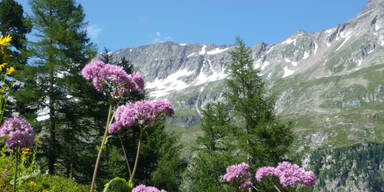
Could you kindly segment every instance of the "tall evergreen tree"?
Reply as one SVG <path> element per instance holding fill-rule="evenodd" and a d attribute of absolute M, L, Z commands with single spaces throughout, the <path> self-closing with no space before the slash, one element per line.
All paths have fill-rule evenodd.
<path fill-rule="evenodd" d="M 217 191 L 232 191 L 224 187 L 221 177 L 225 172 L 226 167 L 239 161 L 244 161 L 245 157 L 237 152 L 237 148 L 234 142 L 236 131 L 230 124 L 231 119 L 229 113 L 229 109 L 224 104 L 219 102 L 220 103 L 209 103 L 204 110 L 202 110 L 203 117 L 201 123 L 201 128 L 204 134 L 204 135 L 197 138 L 197 142 L 198 146 L 195 150 L 195 155 L 191 160 L 188 169 L 185 174 L 185 184 L 184 184 L 188 191 L 208 191 L 212 192 Z"/>
<path fill-rule="evenodd" d="M 234 120 L 237 121 L 236 125 L 238 130 L 243 132 L 240 136 L 239 143 L 243 152 L 247 154 L 247 160 L 251 167 L 259 167 L 259 166 L 275 164 L 282 160 L 284 156 L 288 151 L 289 147 L 293 140 L 293 134 L 289 125 L 280 123 L 274 109 L 274 98 L 268 95 L 265 88 L 265 85 L 260 75 L 258 70 L 254 68 L 254 61 L 251 55 L 251 49 L 245 45 L 244 41 L 237 37 L 237 46 L 234 51 L 230 52 L 233 60 L 228 68 L 229 76 L 227 83 L 227 98 L 233 109 L 233 113 L 235 116 Z"/>
<path fill-rule="evenodd" d="M 2 0 L 0 3 L 0 33 L 4 35 L 8 34 L 12 36 L 11 46 L 14 48 L 6 50 L 9 57 L 9 61 L 11 65 L 16 67 L 16 70 L 19 70 L 22 66 L 26 64 L 27 59 L 26 48 L 26 35 L 31 32 L 32 25 L 30 19 L 25 16 L 24 13 L 23 7 L 18 3 L 13 0 Z"/>
<path fill-rule="evenodd" d="M 0 33 L 3 35 L 9 34 L 12 38 L 11 45 L 10 43 L 11 48 L 4 50 L 8 56 L 7 62 L 8 66 L 12 66 L 16 68 L 17 73 L 13 73 L 13 77 L 16 81 L 16 83 L 13 83 L 13 87 L 10 91 L 10 95 L 14 96 L 14 93 L 21 87 L 20 81 L 22 78 L 20 71 L 22 71 L 27 62 L 28 55 L 26 35 L 31 32 L 32 25 L 30 19 L 24 15 L 24 11 L 22 6 L 13 0 L 2 0 L 0 3 Z M 24 104 L 20 102 L 13 100 L 8 100 L 7 102 L 5 115 L 10 116 L 14 110 L 15 111 L 19 112 L 24 110 Z"/>
<path fill-rule="evenodd" d="M 90 41 L 85 30 L 86 24 L 82 6 L 77 4 L 72 0 L 32 0 L 31 3 L 33 15 L 32 21 L 36 30 L 37 41 L 32 43 L 33 55 L 35 58 L 33 66 L 28 66 L 24 73 L 24 77 L 25 89 L 18 94 L 18 99 L 27 104 L 35 109 L 43 109 L 38 112 L 38 121 L 35 121 L 36 126 L 41 128 L 42 141 L 47 142 L 47 148 L 43 148 L 43 155 L 47 158 L 49 174 L 55 173 L 56 166 L 65 170 L 67 177 L 70 173 L 73 165 L 82 160 L 78 155 L 82 154 L 83 147 L 87 147 L 90 142 L 87 135 L 89 126 L 84 126 L 85 121 L 81 118 L 84 113 L 81 109 L 93 106 L 83 106 L 86 100 L 81 100 L 86 93 L 81 88 L 86 81 L 80 77 L 80 71 L 84 66 L 95 54 L 95 50 L 93 45 Z M 36 118 L 36 115 L 24 114 L 32 118 Z"/>

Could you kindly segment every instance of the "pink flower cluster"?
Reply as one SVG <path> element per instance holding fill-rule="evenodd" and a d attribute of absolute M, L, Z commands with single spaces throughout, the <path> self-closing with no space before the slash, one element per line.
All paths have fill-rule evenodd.
<path fill-rule="evenodd" d="M 146 186 L 142 184 L 139 185 L 132 189 L 132 192 L 167 192 L 167 191 L 162 189 L 160 190 L 155 187 L 151 186 Z"/>
<path fill-rule="evenodd" d="M 277 167 L 276 168 L 272 167 L 262 167 L 257 170 L 256 177 L 257 181 L 261 181 L 261 179 L 265 176 L 275 176 L 279 178 L 280 182 L 280 184 L 284 187 L 289 187 L 287 186 L 296 187 L 300 185 L 300 183 L 303 187 L 307 187 L 312 186 L 315 184 L 316 178 L 315 174 L 311 171 L 306 171 L 295 164 L 291 164 L 290 162 L 284 161 L 280 163 L 279 163 Z"/>
<path fill-rule="evenodd" d="M 114 116 L 115 122 L 110 125 L 109 130 L 108 128 L 109 133 L 113 133 L 122 129 L 128 127 L 132 126 L 136 121 L 141 125 L 145 126 L 154 121 L 157 116 L 162 113 L 168 116 L 173 116 L 174 112 L 173 108 L 170 102 L 164 100 L 160 100 L 153 102 L 142 100 L 143 101 L 138 101 L 134 103 L 127 103 L 124 105 L 118 107 Z"/>
<path fill-rule="evenodd" d="M 81 73 L 86 80 L 92 80 L 94 86 L 98 91 L 102 91 L 107 88 L 111 93 L 112 96 L 128 96 L 130 92 L 135 91 L 135 90 L 139 91 L 143 90 L 144 86 L 144 81 L 142 77 L 139 73 L 133 73 L 128 75 L 121 66 L 114 65 L 110 64 L 106 64 L 101 61 L 95 61 L 88 64 L 82 69 Z"/>
<path fill-rule="evenodd" d="M 248 164 L 243 162 L 244 163 L 232 165 L 227 167 L 226 172 L 227 173 L 223 176 L 226 181 L 228 182 L 235 179 L 245 179 L 246 181 L 241 184 L 240 187 L 241 188 L 247 188 L 252 186 L 253 185 L 250 179 L 253 176 L 246 170 L 250 167 L 249 166 Z"/>
<path fill-rule="evenodd" d="M 3 123 L 0 128 L 0 137 L 4 136 L 8 136 L 1 142 L 7 145 L 10 149 L 14 149 L 15 147 L 19 147 L 23 148 L 31 146 L 34 140 L 34 134 L 33 129 L 29 123 L 24 119 L 11 118 L 7 118 Z"/>

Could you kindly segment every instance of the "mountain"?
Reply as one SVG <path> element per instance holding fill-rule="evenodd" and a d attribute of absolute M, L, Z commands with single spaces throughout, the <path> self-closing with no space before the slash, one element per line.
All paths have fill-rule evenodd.
<path fill-rule="evenodd" d="M 297 136 L 296 142 L 292 149 L 303 157 L 303 163 L 317 161 L 310 156 L 321 149 L 340 149 L 364 143 L 384 141 L 384 0 L 371 0 L 355 18 L 329 29 L 313 33 L 302 31 L 297 32 L 278 44 L 271 45 L 260 43 L 251 47 L 255 61 L 254 66 L 259 69 L 269 88 L 271 94 L 276 95 L 276 109 L 282 120 L 294 122 L 294 130 Z M 143 75 L 152 98 L 165 98 L 171 101 L 176 109 L 176 117 L 169 122 L 171 129 L 182 135 L 182 142 L 190 145 L 199 133 L 200 111 L 206 103 L 223 99 L 223 91 L 224 81 L 226 77 L 225 66 L 231 62 L 229 52 L 235 47 L 231 45 L 226 46 L 191 44 L 179 44 L 171 42 L 157 44 L 125 49 L 110 53 L 114 58 L 126 57 Z M 348 191 L 369 191 L 368 188 L 352 188 L 358 184 L 350 185 L 344 182 L 335 186 Z M 326 182 L 319 191 L 332 191 Z M 379 164 L 382 170 L 384 164 Z M 348 154 L 347 150 L 340 150 Z M 332 157 L 332 153 L 326 154 Z M 351 175 L 352 179 L 356 177 Z"/>

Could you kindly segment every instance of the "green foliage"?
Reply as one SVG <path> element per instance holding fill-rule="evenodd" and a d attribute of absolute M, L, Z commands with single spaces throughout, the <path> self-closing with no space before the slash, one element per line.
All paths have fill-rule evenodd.
<path fill-rule="evenodd" d="M 36 32 L 36 42 L 32 42 L 32 55 L 34 59 L 32 65 L 25 66 L 20 72 L 21 80 L 23 84 L 15 94 L 15 98 L 19 103 L 17 107 L 21 115 L 27 117 L 34 127 L 36 132 L 43 132 L 41 140 L 43 144 L 39 150 L 38 156 L 43 169 L 48 168 L 50 174 L 62 173 L 68 177 L 72 174 L 78 181 L 83 181 L 83 177 L 89 177 L 89 164 L 92 154 L 88 152 L 93 149 L 92 141 L 88 140 L 90 132 L 95 132 L 93 124 L 86 126 L 89 115 L 88 111 L 98 108 L 86 109 L 95 105 L 87 105 L 88 99 L 84 95 L 95 97 L 90 90 L 91 86 L 87 85 L 80 75 L 80 71 L 83 67 L 95 54 L 94 46 L 87 37 L 85 17 L 82 6 L 77 4 L 72 0 L 57 1 L 53 0 L 32 0 L 31 5 L 33 14 L 32 19 Z M 50 115 L 47 120 L 36 121 L 37 111 L 44 108 L 49 113 L 40 115 Z"/>
<path fill-rule="evenodd" d="M 0 3 L 0 33 L 4 35 L 9 33 L 12 37 L 11 46 L 13 49 L 6 50 L 10 60 L 9 63 L 10 65 L 15 66 L 16 70 L 21 70 L 22 66 L 26 64 L 28 55 L 26 48 L 26 35 L 31 32 L 32 26 L 30 19 L 24 16 L 24 10 L 20 4 L 13 0 L 2 0 Z"/>
<path fill-rule="evenodd" d="M 132 185 L 131 185 L 124 179 L 119 177 L 115 177 L 106 184 L 105 185 L 103 192 L 128 192 L 132 189 Z"/>
<path fill-rule="evenodd" d="M 274 98 L 268 95 L 265 89 L 265 85 L 260 75 L 258 70 L 254 69 L 253 62 L 251 55 L 251 49 L 247 47 L 241 39 L 237 37 L 237 43 L 238 47 L 230 53 L 232 57 L 232 64 L 228 67 L 229 77 L 227 84 L 228 89 L 227 94 L 228 100 L 233 109 L 234 119 L 232 123 L 240 133 L 239 136 L 239 146 L 247 155 L 247 160 L 251 167 L 256 167 L 268 165 L 273 165 L 281 161 L 283 157 L 288 151 L 289 147 L 293 140 L 293 134 L 291 130 L 291 126 L 280 122 L 274 111 Z"/>
<path fill-rule="evenodd" d="M 27 180 L 21 185 L 18 186 L 18 191 L 23 192 L 45 192 L 44 190 L 51 192 L 87 192 L 90 190 L 90 186 L 87 186 L 79 184 L 70 179 L 60 176 L 45 174 L 38 174 L 37 176 L 33 177 L 32 177 Z"/>
<path fill-rule="evenodd" d="M 318 184 L 315 189 L 322 189 L 325 187 L 327 180 L 333 180 L 336 184 L 337 188 L 334 190 L 338 190 L 349 185 L 354 185 L 354 187 L 359 188 L 361 184 L 356 182 L 360 180 L 366 182 L 369 191 L 383 191 L 384 182 L 382 179 L 382 173 L 379 169 L 384 162 L 384 154 L 379 152 L 384 151 L 384 145 L 377 143 L 367 143 L 365 144 L 360 144 L 332 149 L 320 149 L 312 153 L 311 154 L 311 165 L 316 175 L 318 175 Z"/>

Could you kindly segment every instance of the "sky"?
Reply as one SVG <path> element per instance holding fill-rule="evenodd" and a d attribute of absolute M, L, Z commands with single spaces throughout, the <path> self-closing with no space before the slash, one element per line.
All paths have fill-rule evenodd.
<path fill-rule="evenodd" d="M 249 46 L 262 42 L 269 44 L 275 44 L 281 42 L 297 31 L 302 30 L 311 33 L 331 28 L 338 24 L 344 23 L 356 16 L 369 0 L 134 0 L 75 0 L 83 6 L 88 24 L 87 30 L 89 36 L 98 47 L 101 52 L 105 47 L 112 51 L 168 41 L 179 43 L 192 43 L 226 45 L 234 44 L 236 36 L 240 36 Z M 28 0 L 18 0 L 30 16 L 31 12 Z"/>

